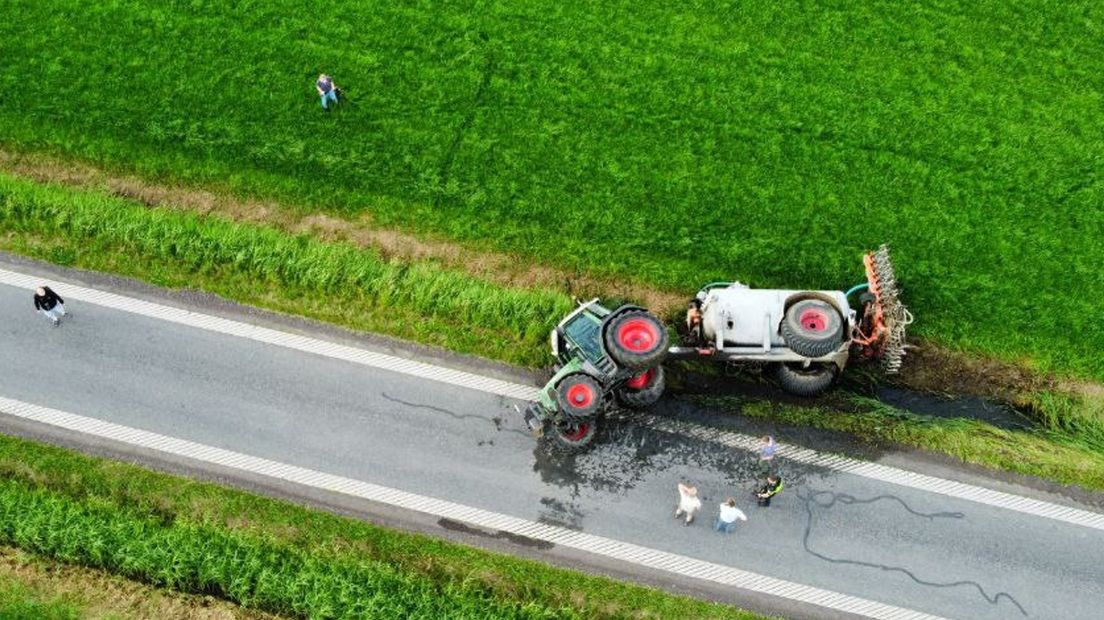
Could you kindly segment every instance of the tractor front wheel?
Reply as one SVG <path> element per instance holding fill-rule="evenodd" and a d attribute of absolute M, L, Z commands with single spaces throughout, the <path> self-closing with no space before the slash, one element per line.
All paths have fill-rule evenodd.
<path fill-rule="evenodd" d="M 569 375 L 561 380 L 556 388 L 557 402 L 562 413 L 569 418 L 585 418 L 593 416 L 600 408 L 603 398 L 603 391 L 599 383 L 588 375 L 579 373 Z"/>
<path fill-rule="evenodd" d="M 588 448 L 595 438 L 597 431 L 597 419 L 575 420 L 568 419 L 555 425 L 550 434 L 553 448 L 562 453 L 578 453 Z"/>
<path fill-rule="evenodd" d="M 650 406 L 659 400 L 665 390 L 665 374 L 662 366 L 657 366 L 644 371 L 626 381 L 616 392 L 618 400 L 625 407 L 636 409 L 640 409 Z"/>
<path fill-rule="evenodd" d="M 669 340 L 669 335 L 664 324 L 654 314 L 641 310 L 630 310 L 614 317 L 607 326 L 604 336 L 604 342 L 607 351 L 616 363 L 623 367 L 633 370 L 641 370 L 658 365 L 666 357 Z"/>
<path fill-rule="evenodd" d="M 812 397 L 818 395 L 831 386 L 837 375 L 837 368 L 835 364 L 827 363 L 811 364 L 807 367 L 800 363 L 781 363 L 776 365 L 776 375 L 783 390 L 791 394 L 804 397 Z"/>

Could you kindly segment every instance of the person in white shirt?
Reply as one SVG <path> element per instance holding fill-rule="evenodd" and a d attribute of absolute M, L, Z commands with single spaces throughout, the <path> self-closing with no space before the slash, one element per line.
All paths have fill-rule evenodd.
<path fill-rule="evenodd" d="M 688 525 L 692 522 L 696 514 L 700 509 L 702 505 L 701 501 L 697 496 L 698 492 L 696 487 L 687 484 L 679 483 L 678 485 L 679 501 L 675 513 L 675 518 L 680 518 L 685 516 L 685 524 Z"/>
<path fill-rule="evenodd" d="M 730 533 L 735 530 L 737 521 L 747 521 L 747 517 L 741 510 L 736 507 L 736 502 L 734 498 L 728 497 L 725 502 L 720 505 L 720 512 L 714 524 L 714 529 L 719 532 Z"/>

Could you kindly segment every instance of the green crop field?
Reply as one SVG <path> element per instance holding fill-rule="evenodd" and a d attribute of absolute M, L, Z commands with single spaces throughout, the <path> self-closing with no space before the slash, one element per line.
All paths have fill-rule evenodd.
<path fill-rule="evenodd" d="M 121 1 L 106 3 L 0 0 L 0 143 L 13 150 L 46 150 L 165 180 L 211 185 L 280 200 L 293 208 L 351 216 L 370 213 L 375 223 L 437 234 L 536 261 L 688 291 L 712 279 L 741 279 L 760 286 L 843 287 L 860 279 L 859 253 L 884 241 L 892 244 L 906 294 L 919 319 L 915 332 L 946 344 L 1084 377 L 1104 380 L 1104 332 L 1095 303 L 1104 296 L 1104 209 L 1104 4 L 1089 2 L 813 2 L 809 3 L 513 2 L 311 3 L 295 0 L 258 3 Z M 322 112 L 311 82 L 322 69 L 333 74 L 350 99 L 330 115 Z"/>

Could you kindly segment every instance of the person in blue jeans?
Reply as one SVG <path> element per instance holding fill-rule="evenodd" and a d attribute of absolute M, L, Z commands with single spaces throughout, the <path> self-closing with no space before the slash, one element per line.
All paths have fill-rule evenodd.
<path fill-rule="evenodd" d="M 316 88 L 321 98 L 321 104 L 324 109 L 328 111 L 328 101 L 332 101 L 335 105 L 338 101 L 337 96 L 337 88 L 330 76 L 326 74 L 320 74 L 316 82 Z"/>
<path fill-rule="evenodd" d="M 734 498 L 728 497 L 725 502 L 720 505 L 719 514 L 715 520 L 714 527 L 716 531 L 728 534 L 735 530 L 737 521 L 747 521 L 747 517 L 740 509 L 736 507 L 736 502 Z"/>

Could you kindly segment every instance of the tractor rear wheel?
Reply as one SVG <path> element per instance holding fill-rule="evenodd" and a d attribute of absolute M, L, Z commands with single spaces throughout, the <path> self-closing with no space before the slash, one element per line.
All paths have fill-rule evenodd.
<path fill-rule="evenodd" d="M 595 438 L 597 430 L 597 419 L 574 420 L 569 418 L 555 425 L 550 433 L 552 446 L 556 450 L 563 453 L 578 453 L 588 448 Z"/>
<path fill-rule="evenodd" d="M 614 317 L 607 326 L 604 335 L 604 343 L 607 351 L 616 363 L 623 367 L 634 370 L 641 370 L 658 365 L 666 355 L 669 342 L 669 336 L 665 326 L 654 314 L 640 310 L 630 310 Z"/>
<path fill-rule="evenodd" d="M 831 363 L 811 364 L 807 367 L 800 363 L 781 363 L 776 365 L 776 376 L 784 391 L 798 396 L 809 397 L 815 396 L 826 390 L 835 380 L 837 373 L 837 366 Z"/>
<path fill-rule="evenodd" d="M 556 387 L 557 395 L 557 402 L 562 413 L 569 418 L 586 418 L 594 415 L 600 408 L 603 398 L 603 392 L 599 383 L 593 378 L 585 374 L 578 373 L 569 375 L 561 380 Z"/>
<path fill-rule="evenodd" d="M 806 357 L 821 357 L 837 349 L 842 344 L 843 328 L 842 318 L 837 310 L 829 303 L 820 299 L 804 299 L 794 303 L 787 309 L 781 327 L 781 333 L 788 347 L 796 353 Z"/>
<path fill-rule="evenodd" d="M 664 370 L 661 365 L 648 369 L 631 378 L 621 387 L 617 391 L 617 399 L 625 407 L 636 409 L 642 409 L 655 403 L 662 395 L 666 388 Z"/>

